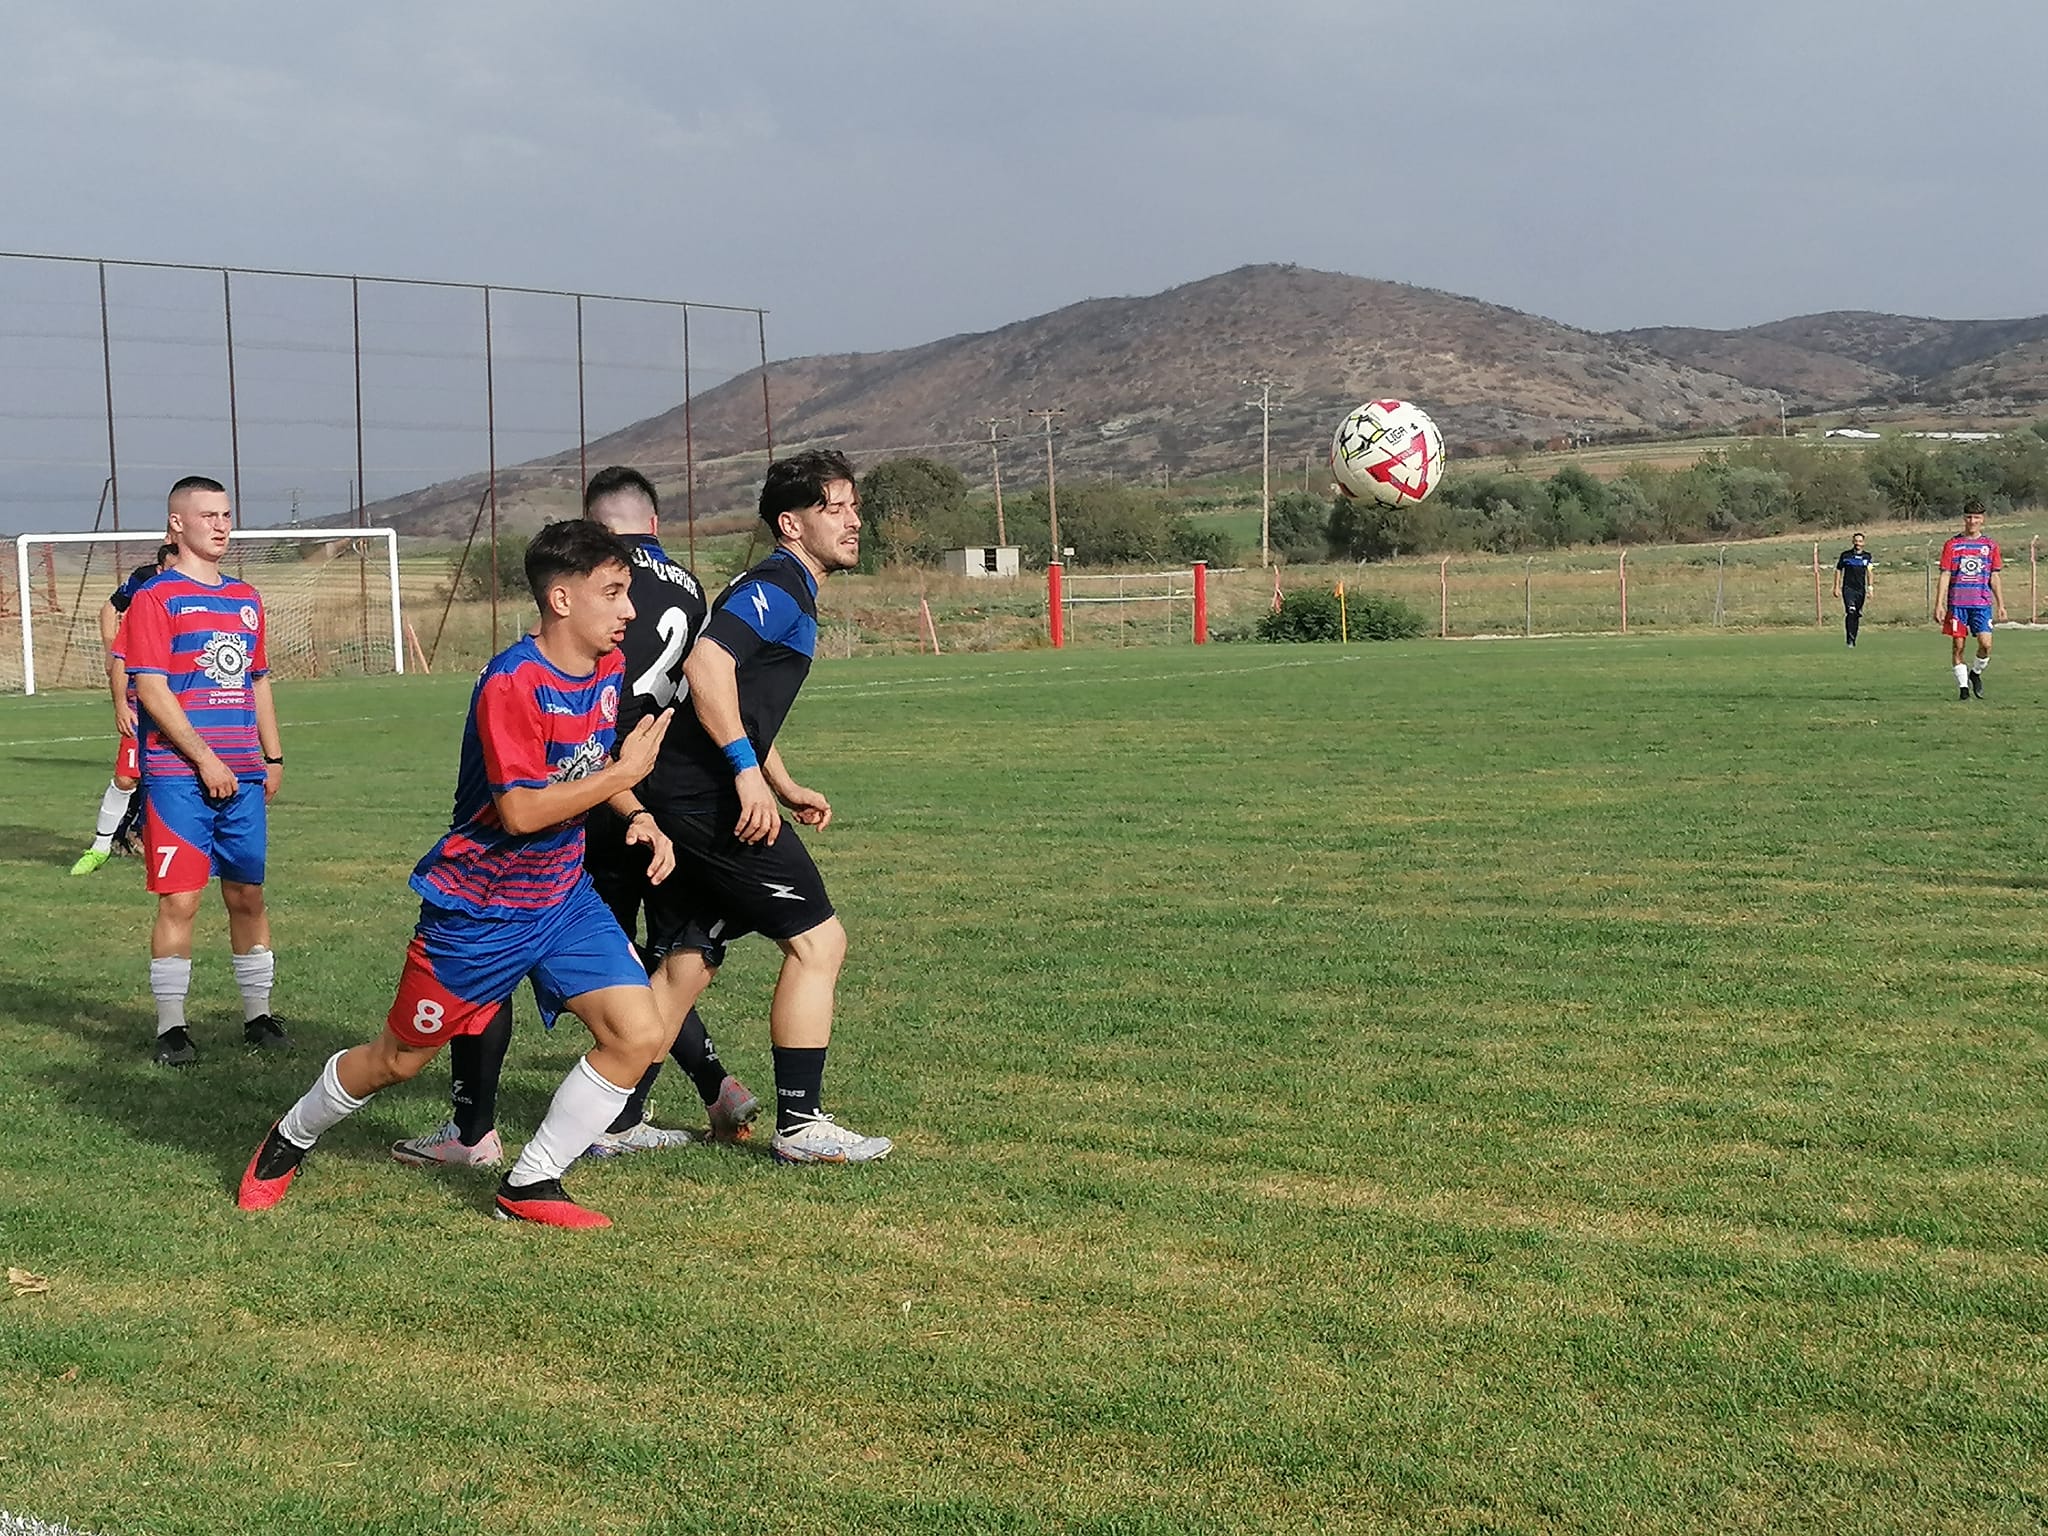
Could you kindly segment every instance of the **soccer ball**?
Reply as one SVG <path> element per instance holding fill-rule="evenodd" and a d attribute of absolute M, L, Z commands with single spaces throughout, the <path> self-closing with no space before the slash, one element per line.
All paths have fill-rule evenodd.
<path fill-rule="evenodd" d="M 1442 438 L 1435 424 L 1415 404 L 1384 398 L 1358 407 L 1339 426 L 1331 445 L 1330 466 L 1340 491 L 1347 497 L 1398 506 L 1421 502 L 1434 490 L 1445 460 Z"/>

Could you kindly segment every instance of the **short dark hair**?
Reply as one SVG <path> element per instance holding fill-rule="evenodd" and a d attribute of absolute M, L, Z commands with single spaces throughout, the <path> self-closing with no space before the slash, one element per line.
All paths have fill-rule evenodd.
<path fill-rule="evenodd" d="M 547 592 L 554 583 L 566 576 L 587 576 L 610 562 L 630 567 L 630 552 L 620 539 L 596 523 L 579 518 L 547 524 L 528 544 L 523 566 L 534 600 L 545 612 Z"/>
<path fill-rule="evenodd" d="M 771 463 L 767 472 L 759 500 L 759 514 L 771 530 L 776 530 L 779 517 L 783 512 L 808 508 L 822 504 L 825 499 L 825 486 L 836 480 L 855 482 L 857 477 L 848 458 L 837 450 L 811 449 Z"/>
<path fill-rule="evenodd" d="M 226 488 L 222 483 L 210 477 L 198 475 L 188 475 L 178 480 L 170 489 L 167 500 L 187 491 L 200 491 L 226 494 Z"/>
<path fill-rule="evenodd" d="M 181 547 L 174 543 L 166 542 L 159 545 L 155 557 L 155 564 L 160 570 L 168 560 L 174 560 L 179 553 Z"/>
<path fill-rule="evenodd" d="M 660 506 L 658 495 L 654 486 L 644 474 L 628 466 L 613 465 L 602 469 L 592 476 L 586 486 L 583 498 L 584 513 L 587 517 L 599 502 L 620 491 L 632 491 L 644 496 L 658 515 Z"/>
<path fill-rule="evenodd" d="M 1965 503 L 1962 510 L 1965 517 L 1972 516 L 1983 516 L 1985 512 L 1984 503 L 1976 497 L 1970 497 Z"/>

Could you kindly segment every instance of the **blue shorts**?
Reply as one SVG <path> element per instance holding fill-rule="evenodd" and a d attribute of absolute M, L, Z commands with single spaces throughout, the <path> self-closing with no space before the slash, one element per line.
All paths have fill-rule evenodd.
<path fill-rule="evenodd" d="M 1964 606 L 1951 609 L 1951 616 L 1964 633 L 1974 635 L 1990 634 L 1993 629 L 1993 608 L 1989 606 Z"/>
<path fill-rule="evenodd" d="M 234 797 L 223 801 L 209 800 L 197 777 L 157 775 L 147 781 L 144 824 L 148 891 L 159 895 L 201 890 L 216 873 L 224 880 L 260 885 L 265 879 L 267 820 L 264 780 L 242 780 Z"/>
<path fill-rule="evenodd" d="M 608 987 L 648 985 L 648 977 L 625 933 L 585 875 L 559 903 L 525 917 L 489 919 L 424 901 L 386 1026 L 407 1045 L 425 1048 L 481 1031 L 522 978 L 530 978 L 544 1022 L 551 1025 L 571 998 Z"/>

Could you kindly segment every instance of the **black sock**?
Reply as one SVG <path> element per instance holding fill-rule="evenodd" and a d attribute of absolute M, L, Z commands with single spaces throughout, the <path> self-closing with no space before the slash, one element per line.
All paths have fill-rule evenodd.
<path fill-rule="evenodd" d="M 620 1134 L 646 1120 L 648 1100 L 663 1063 L 657 1060 L 643 1074 L 615 1119 L 607 1128 L 607 1134 Z"/>
<path fill-rule="evenodd" d="M 693 1007 L 687 1015 L 669 1054 L 690 1077 L 705 1105 L 710 1105 L 717 1099 L 726 1073 L 713 1042 L 697 1010 Z"/>
<path fill-rule="evenodd" d="M 482 1033 L 454 1038 L 449 1047 L 452 1115 L 462 1145 L 474 1146 L 494 1128 L 499 1084 L 512 1036 L 512 1008 L 509 1000 L 501 1004 Z"/>
<path fill-rule="evenodd" d="M 821 1086 L 827 1051 L 827 1047 L 803 1048 L 772 1046 L 777 1100 L 777 1132 L 782 1133 L 793 1130 L 804 1120 L 820 1112 Z"/>
<path fill-rule="evenodd" d="M 1860 614 L 1851 613 L 1846 616 L 1846 631 L 1848 643 L 1852 645 L 1856 643 L 1860 624 Z"/>

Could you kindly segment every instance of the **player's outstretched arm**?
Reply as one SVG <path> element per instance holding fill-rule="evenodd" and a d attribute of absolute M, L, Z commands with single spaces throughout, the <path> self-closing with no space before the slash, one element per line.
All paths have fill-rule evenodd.
<path fill-rule="evenodd" d="M 191 762 L 208 796 L 217 799 L 232 798 L 237 792 L 237 778 L 204 741 L 190 722 L 165 676 L 154 671 L 137 674 L 135 681 L 138 698 L 157 730 L 172 747 Z"/>
<path fill-rule="evenodd" d="M 692 648 L 683 666 L 690 688 L 690 702 L 707 735 L 724 750 L 735 771 L 735 788 L 741 803 L 741 811 L 734 833 L 742 842 L 773 842 L 782 823 L 770 787 L 757 762 L 742 719 L 736 678 L 737 664 L 733 654 L 708 635 Z"/>
<path fill-rule="evenodd" d="M 824 795 L 796 782 L 789 773 L 777 747 L 772 746 L 761 764 L 764 776 L 778 800 L 792 811 L 804 825 L 819 829 L 828 826 L 832 819 L 832 808 Z"/>
<path fill-rule="evenodd" d="M 1989 575 L 1989 586 L 1994 602 L 1996 620 L 2003 621 L 2007 618 L 2007 612 L 2002 593 L 2002 578 L 1998 570 L 1994 569 Z"/>
<path fill-rule="evenodd" d="M 582 778 L 539 786 L 492 790 L 502 826 L 514 835 L 526 835 L 559 824 L 633 788 L 650 773 L 661 742 L 670 727 L 673 709 L 643 719 L 619 746 L 614 760 L 603 768 Z"/>

